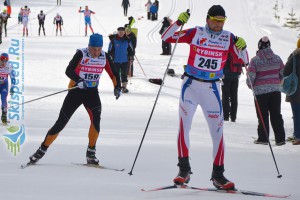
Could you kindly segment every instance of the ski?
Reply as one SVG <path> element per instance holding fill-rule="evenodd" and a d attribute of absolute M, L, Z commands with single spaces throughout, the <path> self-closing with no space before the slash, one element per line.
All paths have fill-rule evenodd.
<path fill-rule="evenodd" d="M 169 186 L 161 187 L 147 190 L 143 189 L 141 189 L 142 191 L 147 192 L 158 191 L 170 189 L 178 189 L 176 188 L 183 189 L 187 189 L 204 191 L 217 192 L 221 193 L 238 194 L 256 196 L 268 197 L 279 198 L 287 198 L 291 196 L 292 195 L 280 195 L 264 193 L 256 192 L 252 191 L 240 190 L 239 189 L 233 190 L 223 190 L 215 188 L 209 188 L 193 187 L 186 185 L 171 185 Z"/>
<path fill-rule="evenodd" d="M 108 167 L 100 165 L 91 164 L 77 163 L 70 163 L 74 165 L 75 165 L 88 167 L 100 169 L 111 170 L 115 171 L 119 171 L 121 172 L 125 170 L 126 169 L 120 169 Z"/>

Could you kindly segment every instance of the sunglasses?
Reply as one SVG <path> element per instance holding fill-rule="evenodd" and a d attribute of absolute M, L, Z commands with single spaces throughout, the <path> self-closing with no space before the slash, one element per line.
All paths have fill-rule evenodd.
<path fill-rule="evenodd" d="M 215 22 L 225 22 L 227 18 L 226 17 L 224 18 L 217 18 L 210 16 L 209 15 L 209 19 Z"/>

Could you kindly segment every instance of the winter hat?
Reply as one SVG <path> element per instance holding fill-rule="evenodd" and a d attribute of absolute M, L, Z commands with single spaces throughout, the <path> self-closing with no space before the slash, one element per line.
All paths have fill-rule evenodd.
<path fill-rule="evenodd" d="M 297 44 L 297 48 L 300 48 L 300 39 L 299 37 Z"/>
<path fill-rule="evenodd" d="M 208 11 L 207 16 L 207 20 L 209 17 L 210 16 L 221 16 L 226 17 L 225 11 L 221 5 L 213 5 Z"/>
<path fill-rule="evenodd" d="M 267 48 L 270 48 L 271 46 L 269 38 L 266 36 L 265 36 L 261 38 L 258 43 L 258 48 L 259 50 Z"/>
<path fill-rule="evenodd" d="M 89 39 L 89 46 L 94 47 L 102 47 L 103 45 L 103 36 L 97 33 L 96 34 L 92 34 Z"/>
<path fill-rule="evenodd" d="M 130 26 L 127 26 L 125 29 L 126 32 L 131 32 L 132 30 Z"/>
<path fill-rule="evenodd" d="M 2 53 L 0 56 L 0 60 L 3 61 L 8 61 L 9 59 L 9 55 L 6 53 Z"/>
<path fill-rule="evenodd" d="M 116 30 L 121 31 L 125 31 L 125 28 L 124 27 L 120 27 Z"/>

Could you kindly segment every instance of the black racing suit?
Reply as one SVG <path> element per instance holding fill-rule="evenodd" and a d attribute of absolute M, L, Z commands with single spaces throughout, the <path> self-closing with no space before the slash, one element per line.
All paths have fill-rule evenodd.
<path fill-rule="evenodd" d="M 82 89 L 77 88 L 69 91 L 64 101 L 58 118 L 54 125 L 48 132 L 41 146 L 48 148 L 58 135 L 60 131 L 62 131 L 70 119 L 73 114 L 82 103 L 87 111 L 89 115 L 91 123 L 88 136 L 89 138 L 89 142 L 88 146 L 91 148 L 95 147 L 98 136 L 99 135 L 100 127 L 101 103 L 97 87 L 92 88 Z M 79 63 L 83 57 L 83 53 L 81 51 L 77 51 L 73 58 L 70 62 L 66 70 L 66 75 L 71 79 L 69 87 L 74 87 L 81 78 L 77 75 L 75 71 Z M 120 79 L 118 73 L 114 72 L 112 67 L 113 63 L 108 55 L 106 53 L 106 64 L 105 69 L 108 73 L 113 82 L 115 87 L 120 87 Z"/>

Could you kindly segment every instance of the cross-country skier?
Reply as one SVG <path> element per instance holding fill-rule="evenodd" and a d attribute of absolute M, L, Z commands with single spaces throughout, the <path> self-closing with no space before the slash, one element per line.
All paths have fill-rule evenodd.
<path fill-rule="evenodd" d="M 56 24 L 56 37 L 58 34 L 58 28 L 60 30 L 60 34 L 62 37 L 62 30 L 61 26 L 63 25 L 63 20 L 60 14 L 58 12 L 57 15 L 54 17 L 53 24 Z"/>
<path fill-rule="evenodd" d="M 7 124 L 7 105 L 8 87 L 9 85 L 8 80 L 8 76 L 10 76 L 12 85 L 15 83 L 14 76 L 12 72 L 12 68 L 10 64 L 8 63 L 9 57 L 7 53 L 2 53 L 0 56 L 0 87 L 1 101 L 2 103 L 1 108 L 2 112 L 1 119 L 2 123 Z M 11 89 L 10 92 L 13 93 L 13 89 Z"/>
<path fill-rule="evenodd" d="M 39 22 L 39 30 L 38 34 L 40 37 L 40 33 L 41 27 L 42 27 L 44 35 L 45 37 L 45 32 L 44 23 L 46 15 L 43 13 L 43 10 L 41 10 L 37 17 Z"/>
<path fill-rule="evenodd" d="M 213 167 L 211 179 L 216 188 L 228 190 L 235 188 L 235 184 L 227 179 L 223 176 L 224 168 L 224 147 L 222 102 L 220 96 L 220 79 L 223 75 L 223 68 L 227 58 L 227 55 L 230 51 L 234 56 L 244 58 L 244 62 L 248 64 L 248 58 L 246 50 L 246 42 L 240 37 L 235 37 L 231 32 L 222 30 L 226 19 L 225 11 L 221 5 L 214 5 L 208 11 L 206 19 L 206 26 L 202 27 L 199 26 L 185 30 L 181 33 L 175 32 L 179 27 L 187 22 L 190 16 L 188 12 L 184 12 L 179 15 L 178 20 L 169 27 L 161 37 L 167 42 L 175 43 L 179 37 L 178 43 L 186 43 L 190 45 L 190 51 L 189 56 L 185 70 L 181 91 L 179 107 L 179 129 L 177 145 L 178 145 L 179 169 L 179 173 L 174 179 L 174 183 L 179 185 L 188 183 L 190 179 L 191 169 L 189 159 L 189 149 L 190 145 L 189 138 L 189 134 L 193 117 L 198 105 L 200 105 L 208 125 L 213 144 Z"/>
<path fill-rule="evenodd" d="M 69 88 L 78 87 L 77 89 L 70 90 L 67 95 L 62 106 L 58 119 L 52 128 L 48 131 L 46 136 L 40 147 L 38 149 L 33 155 L 29 157 L 31 165 L 37 163 L 44 155 L 49 147 L 66 125 L 78 107 L 83 104 L 89 115 L 91 123 L 88 134 L 89 141 L 86 154 L 87 163 L 98 165 L 99 161 L 96 157 L 96 144 L 99 134 L 100 129 L 101 103 L 98 91 L 99 80 L 104 70 L 109 74 L 115 88 L 114 93 L 117 100 L 121 94 L 119 74 L 113 71 L 113 63 L 108 54 L 102 50 L 103 44 L 103 37 L 99 34 L 94 34 L 90 36 L 88 48 L 78 49 L 68 66 L 66 70 L 66 74 L 70 79 Z"/>
<path fill-rule="evenodd" d="M 23 31 L 23 37 L 25 36 L 25 32 L 27 37 L 28 35 L 28 28 L 29 16 L 31 12 L 30 8 L 27 7 L 29 6 L 25 6 L 23 10 L 22 11 L 22 15 Z"/>
<path fill-rule="evenodd" d="M 88 6 L 85 6 L 85 10 L 81 10 L 81 6 L 79 9 L 79 13 L 84 13 L 85 27 L 85 36 L 87 36 L 87 25 L 89 25 L 91 32 L 92 30 L 93 35 L 94 33 L 91 23 L 91 14 L 95 14 L 96 13 L 91 10 L 89 10 Z"/>

